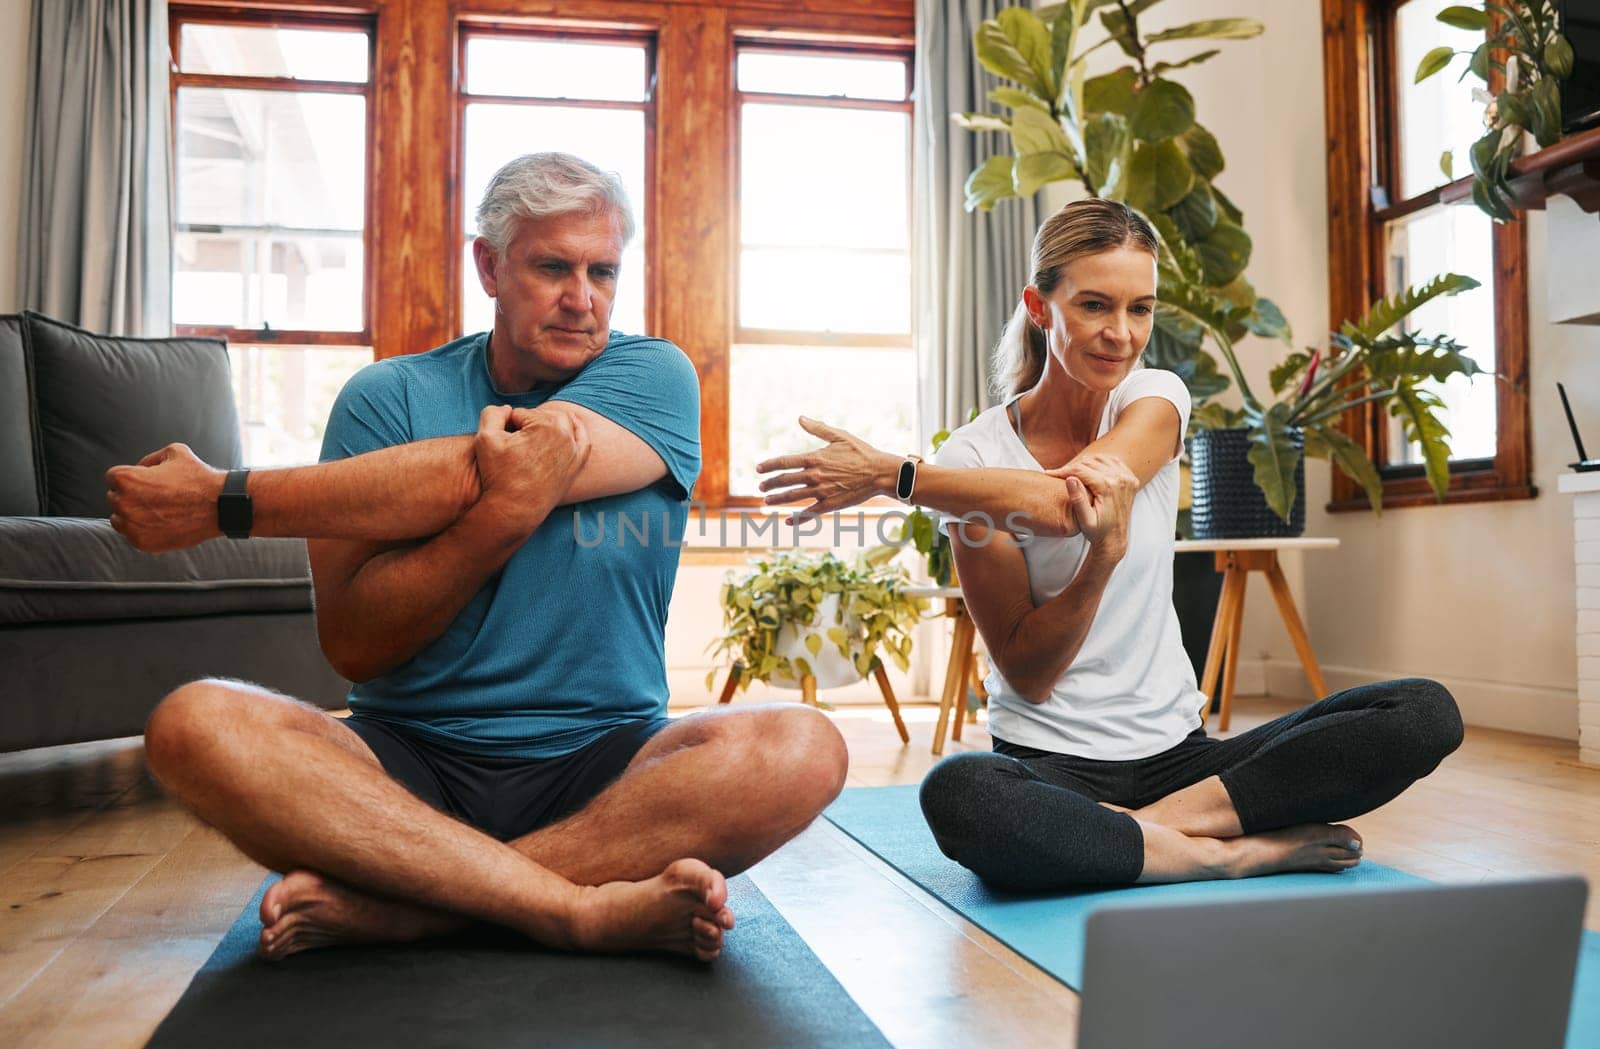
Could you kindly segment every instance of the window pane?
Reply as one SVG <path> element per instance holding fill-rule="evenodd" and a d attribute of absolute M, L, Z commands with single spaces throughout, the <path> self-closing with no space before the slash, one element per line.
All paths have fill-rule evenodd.
<path fill-rule="evenodd" d="M 466 89 L 469 93 L 566 99 L 644 101 L 646 88 L 646 53 L 643 46 L 581 43 L 524 38 L 492 37 L 475 35 L 468 38 Z"/>
<path fill-rule="evenodd" d="M 905 252 L 868 252 L 839 249 L 753 249 L 742 251 L 740 271 L 740 323 L 743 327 L 801 331 L 823 331 L 886 334 L 908 333 L 910 328 L 910 287 L 909 254 Z"/>
<path fill-rule="evenodd" d="M 474 103 L 467 107 L 462 195 L 469 238 L 476 232 L 475 212 L 492 175 L 504 163 L 525 153 L 556 150 L 573 153 L 603 169 L 617 172 L 631 201 L 637 234 L 624 253 L 618 295 L 613 307 L 611 327 L 629 333 L 644 333 L 645 274 L 644 270 L 645 174 L 645 118 L 641 111 L 527 105 Z M 466 331 L 484 330 L 492 325 L 492 305 L 483 292 L 472 263 L 469 241 L 463 268 L 463 311 Z"/>
<path fill-rule="evenodd" d="M 184 24 L 180 35 L 182 72 L 277 77 L 346 82 L 365 82 L 368 78 L 369 37 L 364 31 L 308 30 L 255 26 Z"/>
<path fill-rule="evenodd" d="M 365 101 L 362 97 L 307 92 L 182 88 L 177 95 L 177 211 L 180 224 L 294 228 L 298 230 L 362 230 L 365 212 Z"/>
<path fill-rule="evenodd" d="M 362 331 L 363 327 L 363 247 L 360 232 L 328 235 L 259 232 L 246 227 L 222 227 L 219 232 L 179 232 L 174 243 L 173 315 L 175 323 L 258 329 L 266 325 L 282 330 Z"/>
<path fill-rule="evenodd" d="M 906 66 L 903 60 L 741 51 L 737 63 L 738 88 L 746 92 L 834 96 L 878 100 L 905 100 L 907 88 Z"/>
<path fill-rule="evenodd" d="M 741 109 L 741 239 L 746 246 L 821 246 L 904 250 L 908 246 L 909 118 L 906 114 L 818 107 L 748 104 Z"/>
<path fill-rule="evenodd" d="M 339 390 L 355 372 L 373 360 L 371 350 L 365 347 L 279 346 L 235 345 L 229 346 L 234 393 L 240 417 L 243 439 L 243 462 L 254 467 L 312 463 L 318 460 L 328 414 Z"/>
<path fill-rule="evenodd" d="M 801 429 L 795 419 L 803 414 L 847 430 L 882 450 L 907 453 L 915 448 L 916 370 L 914 356 L 910 350 L 736 345 L 732 347 L 730 389 L 749 394 L 730 398 L 729 441 L 729 488 L 732 495 L 759 495 L 755 464 L 767 458 L 815 449 L 821 443 Z M 783 391 L 781 410 L 774 410 L 772 400 L 759 391 Z"/>
<path fill-rule="evenodd" d="M 1447 334 L 1466 346 L 1465 353 L 1487 371 L 1496 369 L 1491 221 L 1482 212 L 1470 206 L 1436 206 L 1388 226 L 1387 243 L 1388 295 L 1408 285 L 1424 283 L 1447 271 L 1477 278 L 1481 287 L 1454 296 L 1437 298 L 1414 312 L 1406 324 L 1409 330 L 1425 334 Z M 1495 379 L 1482 375 L 1472 382 L 1454 375 L 1445 385 L 1429 384 L 1448 406 L 1441 416 L 1449 430 L 1452 460 L 1493 458 L 1497 452 Z M 1390 419 L 1389 462 L 1395 466 L 1421 463 L 1420 447 L 1406 442 L 1398 420 Z"/>
<path fill-rule="evenodd" d="M 1454 28 L 1437 21 L 1436 14 L 1457 0 L 1408 0 L 1395 13 L 1396 57 L 1395 82 L 1398 86 L 1400 199 L 1407 199 L 1447 181 L 1439 163 L 1443 150 L 1453 150 L 1453 173 L 1458 177 L 1471 173 L 1467 148 L 1484 134 L 1482 106 L 1467 103 L 1470 86 L 1481 86 L 1481 81 L 1470 74 L 1465 82 L 1457 82 L 1468 63 L 1470 54 L 1483 40 L 1483 34 Z M 1421 57 L 1440 45 L 1469 53 L 1457 55 L 1446 69 L 1418 85 L 1413 81 Z"/>

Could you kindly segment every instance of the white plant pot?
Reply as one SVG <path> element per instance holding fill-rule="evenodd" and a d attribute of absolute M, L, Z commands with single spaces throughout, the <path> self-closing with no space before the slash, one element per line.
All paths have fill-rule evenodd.
<path fill-rule="evenodd" d="M 851 660 L 841 655 L 837 645 L 826 637 L 830 628 L 841 625 L 852 638 L 861 637 L 862 630 L 859 620 L 847 615 L 841 623 L 836 618 L 839 602 L 837 592 L 825 594 L 817 609 L 816 621 L 808 627 L 786 622 L 780 629 L 775 644 L 775 652 L 788 658 L 792 665 L 796 659 L 804 659 L 811 668 L 819 691 L 855 683 L 863 677 Z M 775 670 L 768 683 L 777 688 L 797 689 L 801 687 L 798 673 L 792 676 Z M 814 634 L 821 638 L 822 646 L 815 656 L 806 647 L 806 638 Z"/>

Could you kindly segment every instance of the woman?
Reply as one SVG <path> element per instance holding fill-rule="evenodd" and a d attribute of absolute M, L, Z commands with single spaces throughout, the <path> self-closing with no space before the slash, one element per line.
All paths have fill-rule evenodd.
<path fill-rule="evenodd" d="M 1142 217 L 1116 201 L 1084 200 L 1057 211 L 1039 230 L 1032 248 L 1032 278 L 995 354 L 1004 401 L 952 434 L 933 465 L 916 465 L 810 419 L 801 424 L 830 443 L 815 452 L 761 463 L 768 502 L 811 499 L 807 512 L 823 513 L 894 491 L 953 516 L 945 518 L 966 603 L 996 668 L 987 683 L 994 752 L 957 755 L 934 767 L 921 788 L 922 809 L 944 854 L 998 886 L 1029 890 L 1238 877 L 1286 871 L 1341 871 L 1360 862 L 1361 840 L 1340 822 L 1383 805 L 1432 769 L 1462 742 L 1462 725 L 1452 696 L 1436 682 L 1411 679 L 1352 688 L 1226 741 L 1207 738 L 1199 714 L 1202 703 L 1170 600 L 1179 454 L 1191 402 L 1175 374 L 1138 365 L 1152 329 L 1156 300 L 1156 236 Z"/>

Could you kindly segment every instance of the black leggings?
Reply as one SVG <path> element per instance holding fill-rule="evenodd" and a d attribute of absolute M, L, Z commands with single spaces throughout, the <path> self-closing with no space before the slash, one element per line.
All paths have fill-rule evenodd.
<path fill-rule="evenodd" d="M 1406 679 L 1351 688 L 1228 740 L 1209 739 L 1200 728 L 1168 751 L 1139 760 L 1101 761 L 1021 747 L 996 739 L 993 753 L 961 753 L 938 764 L 923 781 L 920 796 L 923 812 L 943 853 L 998 887 L 1037 891 L 1135 882 L 1143 869 L 1144 840 L 1137 820 L 1096 803 L 1100 801 L 1136 809 L 1216 774 L 1231 798 L 1245 835 L 1305 823 L 1339 822 L 1378 808 L 1432 770 L 1463 741 L 1463 727 L 1455 702 L 1444 686 L 1427 679 Z"/>

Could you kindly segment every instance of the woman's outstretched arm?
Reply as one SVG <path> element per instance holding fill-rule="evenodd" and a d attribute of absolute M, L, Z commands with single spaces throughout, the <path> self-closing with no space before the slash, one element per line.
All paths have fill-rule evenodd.
<path fill-rule="evenodd" d="M 927 462 L 918 465 L 913 501 L 919 505 L 954 515 L 968 515 L 991 522 L 993 527 L 1017 535 L 1071 536 L 1079 533 L 1068 504 L 1064 476 L 1024 469 L 941 467 Z M 778 457 L 758 464 L 757 471 L 769 475 L 759 484 L 768 505 L 808 500 L 812 503 L 794 516 L 828 513 L 852 506 L 877 496 L 892 496 L 903 457 L 881 451 L 849 433 L 802 416 L 799 423 L 805 430 L 829 443 L 813 452 Z"/>

